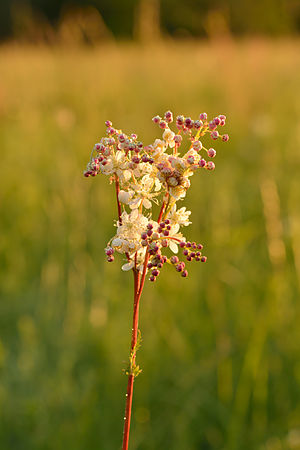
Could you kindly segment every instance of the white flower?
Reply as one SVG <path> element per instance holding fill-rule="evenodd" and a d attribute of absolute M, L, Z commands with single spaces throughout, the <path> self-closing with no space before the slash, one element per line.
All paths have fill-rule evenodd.
<path fill-rule="evenodd" d="M 187 226 L 193 222 L 189 222 L 189 217 L 191 213 L 191 211 L 187 211 L 185 206 L 183 207 L 178 210 L 176 210 L 177 208 L 176 203 L 172 208 L 167 217 L 171 222 L 171 224 L 177 224 L 181 226 Z"/>
<path fill-rule="evenodd" d="M 175 187 L 170 187 L 169 190 L 170 196 L 176 201 L 177 201 L 185 197 L 187 189 L 183 185 L 179 185 Z"/>
<path fill-rule="evenodd" d="M 173 132 L 168 128 L 166 128 L 163 134 L 163 138 L 168 146 L 171 148 L 173 148 L 175 145 L 174 136 L 175 138 L 175 133 Z"/>
<path fill-rule="evenodd" d="M 152 157 L 156 160 L 160 158 L 163 153 L 165 152 L 166 148 L 165 144 L 167 144 L 162 140 L 158 139 L 157 138 L 152 146 L 152 150 L 151 153 Z"/>
<path fill-rule="evenodd" d="M 139 213 L 137 209 L 135 209 L 129 215 L 127 212 L 123 212 L 121 216 L 121 220 L 118 224 L 117 235 L 112 239 L 111 246 L 116 250 L 121 253 L 134 253 L 142 247 L 141 242 L 141 234 L 146 228 L 148 223 L 148 219 L 146 217 Z"/>
<path fill-rule="evenodd" d="M 106 163 L 104 166 L 101 162 L 100 166 L 101 172 L 106 175 L 111 175 L 115 173 L 119 177 L 121 181 L 128 181 L 131 177 L 131 172 L 127 168 L 128 162 L 127 162 L 125 153 L 123 150 L 119 150 L 112 154 L 106 158 Z"/>
<path fill-rule="evenodd" d="M 147 174 L 142 177 L 136 185 L 131 185 L 135 192 L 134 198 L 128 202 L 131 209 L 137 208 L 142 204 L 146 209 L 150 209 L 152 207 L 151 200 L 159 194 L 155 193 L 151 193 L 153 187 L 157 193 L 161 188 L 161 184 L 157 178 L 154 178 Z"/>
<path fill-rule="evenodd" d="M 135 265 L 135 260 L 136 262 L 136 268 L 141 272 L 143 272 L 145 256 L 146 254 L 146 248 L 144 247 L 140 249 L 139 249 L 136 254 L 136 258 L 134 252 L 131 256 L 130 254 L 130 261 L 126 263 L 122 266 L 122 270 L 124 271 L 128 271 L 132 269 Z"/>
<path fill-rule="evenodd" d="M 120 190 L 119 195 L 118 193 L 118 198 L 121 203 L 128 204 L 131 200 L 134 194 L 134 191 L 130 190 L 128 191 Z"/>
<path fill-rule="evenodd" d="M 172 225 L 171 226 L 171 230 L 169 231 L 168 242 L 169 247 L 172 252 L 176 254 L 178 253 L 178 241 L 182 241 L 185 240 L 185 239 L 182 234 L 178 232 L 180 227 L 179 224 L 174 224 Z"/>

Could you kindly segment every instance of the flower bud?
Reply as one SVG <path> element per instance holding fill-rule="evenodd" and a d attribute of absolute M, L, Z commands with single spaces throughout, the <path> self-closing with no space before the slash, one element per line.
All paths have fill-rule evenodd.
<path fill-rule="evenodd" d="M 166 121 L 170 123 L 173 122 L 173 115 L 171 111 L 167 111 L 164 116 Z"/>
<path fill-rule="evenodd" d="M 167 127 L 167 123 L 164 121 L 160 121 L 159 126 L 161 129 L 166 129 Z"/>
<path fill-rule="evenodd" d="M 202 113 L 199 115 L 199 119 L 201 120 L 205 120 L 206 122 L 207 118 L 207 113 Z"/>
<path fill-rule="evenodd" d="M 215 165 L 212 161 L 208 161 L 206 165 L 206 168 L 209 170 L 213 170 L 215 169 Z"/>
<path fill-rule="evenodd" d="M 177 264 L 179 262 L 179 258 L 177 256 L 173 255 L 170 259 L 170 262 L 173 264 Z"/>
<path fill-rule="evenodd" d="M 158 116 L 153 117 L 152 121 L 157 124 L 158 123 L 161 121 L 161 117 L 157 115 Z"/>
<path fill-rule="evenodd" d="M 211 137 L 213 140 L 217 140 L 219 136 L 219 135 L 218 131 L 213 131 L 212 130 Z"/>
<path fill-rule="evenodd" d="M 193 120 L 189 117 L 187 117 L 184 122 L 185 126 L 189 129 L 191 129 L 193 126 Z"/>
<path fill-rule="evenodd" d="M 174 138 L 175 143 L 179 145 L 181 144 L 182 140 L 182 136 L 180 135 L 175 135 Z"/>
<path fill-rule="evenodd" d="M 197 151 L 198 151 L 202 149 L 202 143 L 199 141 L 197 140 L 193 142 L 193 149 Z"/>
<path fill-rule="evenodd" d="M 208 156 L 212 158 L 214 158 L 216 155 L 216 151 L 212 148 L 210 148 L 207 153 L 208 153 Z"/>

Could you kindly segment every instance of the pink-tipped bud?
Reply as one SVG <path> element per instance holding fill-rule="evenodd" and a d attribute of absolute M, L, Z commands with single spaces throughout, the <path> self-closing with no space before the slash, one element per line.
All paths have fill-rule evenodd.
<path fill-rule="evenodd" d="M 193 163 L 194 165 L 195 160 L 193 156 L 190 155 L 187 159 L 187 162 L 192 165 Z"/>
<path fill-rule="evenodd" d="M 147 234 L 148 233 L 144 232 L 141 234 L 141 238 L 143 239 L 147 239 Z"/>
<path fill-rule="evenodd" d="M 211 171 L 215 169 L 215 165 L 212 161 L 208 161 L 206 165 L 206 169 L 208 170 L 212 170 Z"/>
<path fill-rule="evenodd" d="M 214 130 L 216 131 L 212 131 L 211 136 L 211 137 L 213 140 L 217 140 L 219 136 L 219 135 L 218 131 Z"/>
<path fill-rule="evenodd" d="M 164 116 L 165 120 L 169 123 L 173 122 L 173 115 L 171 111 L 167 111 Z"/>
<path fill-rule="evenodd" d="M 148 270 L 149 269 L 153 268 L 153 265 L 150 261 L 147 265 Z"/>
<path fill-rule="evenodd" d="M 197 247 L 200 251 L 201 250 L 203 249 L 203 245 L 202 244 L 198 244 Z"/>
<path fill-rule="evenodd" d="M 187 277 L 188 275 L 188 271 L 186 270 L 184 270 L 181 274 L 182 277 Z"/>
<path fill-rule="evenodd" d="M 162 247 L 167 247 L 168 245 L 168 241 L 165 239 L 164 238 L 161 242 Z"/>
<path fill-rule="evenodd" d="M 150 223 L 148 223 L 147 226 L 147 228 L 151 230 L 152 228 L 153 230 L 153 225 Z"/>
<path fill-rule="evenodd" d="M 164 221 L 166 225 L 169 225 L 170 224 L 170 220 L 168 219 L 167 219 Z"/>
<path fill-rule="evenodd" d="M 134 140 L 136 140 L 138 136 L 136 135 L 138 134 L 133 133 L 132 135 L 131 133 L 131 138 Z"/>
<path fill-rule="evenodd" d="M 191 242 L 188 241 L 186 244 L 187 249 L 188 248 L 191 248 L 192 246 Z"/>
<path fill-rule="evenodd" d="M 184 122 L 185 119 L 183 115 L 178 115 L 180 116 L 177 116 L 176 120 L 176 124 L 180 126 L 182 126 Z"/>
<path fill-rule="evenodd" d="M 202 120 L 206 121 L 207 119 L 207 113 L 203 112 L 205 113 L 201 113 L 199 116 L 199 119 Z"/>
<path fill-rule="evenodd" d="M 187 117 L 184 122 L 185 126 L 189 129 L 191 129 L 193 126 L 193 120 L 189 117 Z"/>
<path fill-rule="evenodd" d="M 169 236 L 169 230 L 164 230 L 163 233 L 164 236 Z"/>
<path fill-rule="evenodd" d="M 111 247 L 107 247 L 105 250 L 106 255 L 109 256 L 113 255 L 114 251 L 115 250 Z"/>
<path fill-rule="evenodd" d="M 126 138 L 126 136 L 122 133 L 118 135 L 118 139 L 120 143 L 121 143 L 125 142 Z"/>
<path fill-rule="evenodd" d="M 175 135 L 174 138 L 174 142 L 178 145 L 180 145 L 182 141 L 182 136 L 180 135 Z"/>
<path fill-rule="evenodd" d="M 159 224 L 160 228 L 163 228 L 161 229 L 165 228 L 165 224 L 166 223 L 162 222 Z"/>
<path fill-rule="evenodd" d="M 198 120 L 194 121 L 194 127 L 195 129 L 199 129 L 203 126 L 203 122 L 201 120 Z"/>
<path fill-rule="evenodd" d="M 149 237 L 153 234 L 153 231 L 150 229 L 148 229 L 147 234 Z"/>
<path fill-rule="evenodd" d="M 158 123 L 161 121 L 161 117 L 157 115 L 158 116 L 153 117 L 152 121 L 157 124 Z"/>
<path fill-rule="evenodd" d="M 190 253 L 189 252 L 186 248 L 183 252 L 183 255 L 186 256 Z"/>
<path fill-rule="evenodd" d="M 159 127 L 162 129 L 166 129 L 167 127 L 167 122 L 166 121 L 162 121 L 159 123 Z"/>
<path fill-rule="evenodd" d="M 181 241 L 179 244 L 180 247 L 183 248 L 187 245 L 186 244 L 184 241 Z"/>
<path fill-rule="evenodd" d="M 108 127 L 107 130 L 107 134 L 113 135 L 114 133 L 115 135 L 116 130 L 112 127 Z"/>
<path fill-rule="evenodd" d="M 137 157 L 136 155 L 132 157 L 132 162 L 136 164 L 139 164 L 140 160 L 138 156 Z"/>
<path fill-rule="evenodd" d="M 214 122 L 217 127 L 220 123 L 221 121 L 221 119 L 219 117 L 215 117 L 217 118 L 214 118 Z"/>
<path fill-rule="evenodd" d="M 105 124 L 107 127 L 111 127 L 112 126 L 112 122 L 108 120 L 106 122 L 105 120 Z"/>
<path fill-rule="evenodd" d="M 200 151 L 202 148 L 202 143 L 199 141 L 197 140 L 193 142 L 193 149 L 197 151 Z"/>
<path fill-rule="evenodd" d="M 183 266 L 180 262 L 180 264 L 176 265 L 176 271 L 178 272 L 182 272 L 183 270 Z"/>
<path fill-rule="evenodd" d="M 151 282 L 155 282 L 156 280 L 156 279 L 152 274 L 149 278 L 149 279 Z"/>
<path fill-rule="evenodd" d="M 114 260 L 114 256 L 107 256 L 107 261 L 109 262 L 113 262 Z"/>
<path fill-rule="evenodd" d="M 177 264 L 179 262 L 179 258 L 175 255 L 174 255 L 170 258 L 170 262 L 173 264 Z"/>
<path fill-rule="evenodd" d="M 207 153 L 208 153 L 208 156 L 212 158 L 214 158 L 216 155 L 216 151 L 212 148 L 210 148 Z"/>
<path fill-rule="evenodd" d="M 227 142 L 229 139 L 229 135 L 228 134 L 224 134 L 223 136 L 222 134 L 222 141 Z"/>
<path fill-rule="evenodd" d="M 152 275 L 156 277 L 159 275 L 160 271 L 158 269 L 154 269 L 152 272 Z"/>
<path fill-rule="evenodd" d="M 201 258 L 201 262 L 206 262 L 207 261 L 207 257 L 206 256 L 202 256 Z"/>
<path fill-rule="evenodd" d="M 205 167 L 206 165 L 206 160 L 202 158 L 199 162 L 199 166 L 201 167 Z"/>

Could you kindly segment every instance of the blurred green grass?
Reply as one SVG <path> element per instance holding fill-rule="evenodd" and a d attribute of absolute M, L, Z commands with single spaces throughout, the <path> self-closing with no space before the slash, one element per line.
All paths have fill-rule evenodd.
<path fill-rule="evenodd" d="M 89 49 L 53 49 L 10 46 L 0 48 L 0 202 L 1 206 L 0 239 L 0 374 L 0 446 L 2 450 L 118 449 L 121 445 L 126 379 L 123 375 L 130 341 L 132 280 L 130 274 L 120 272 L 121 260 L 111 264 L 104 263 L 103 248 L 114 231 L 113 222 L 116 217 L 114 191 L 104 178 L 84 179 L 82 173 L 93 145 L 104 132 L 104 120 L 109 119 L 128 132 L 136 132 L 146 144 L 158 136 L 150 118 L 170 108 L 175 113 L 196 116 L 204 110 L 212 115 L 223 113 L 228 117 L 229 144 L 217 144 L 216 172 L 196 175 L 185 203 L 192 211 L 192 224 L 187 232 L 188 237 L 204 242 L 208 261 L 206 265 L 192 266 L 189 280 L 183 280 L 170 270 L 164 271 L 155 287 L 147 285 L 142 299 L 140 324 L 144 343 L 138 357 L 144 373 L 136 380 L 131 441 L 131 450 L 182 449 L 271 450 L 300 448 L 300 329 L 299 325 L 300 235 L 299 187 L 300 139 L 300 62 L 299 41 L 254 41 L 218 44 L 170 43 L 148 48 L 126 45 Z"/>

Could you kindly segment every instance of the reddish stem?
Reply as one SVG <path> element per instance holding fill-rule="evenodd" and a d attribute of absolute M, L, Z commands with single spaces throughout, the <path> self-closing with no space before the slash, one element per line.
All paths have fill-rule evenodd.
<path fill-rule="evenodd" d="M 163 202 L 161 207 L 157 221 L 159 224 L 161 220 L 165 209 L 166 203 L 167 202 Z M 168 197 L 166 198 L 169 198 L 169 194 L 167 194 Z"/>
<path fill-rule="evenodd" d="M 139 304 L 145 281 L 147 270 L 147 266 L 149 259 L 149 253 L 147 250 L 146 252 L 141 279 L 140 278 L 140 273 L 136 267 L 137 263 L 135 254 L 135 266 L 133 270 L 134 276 L 134 300 L 133 317 L 132 334 L 130 351 L 130 355 L 133 353 L 137 343 L 138 330 L 139 308 Z M 133 392 L 134 374 L 129 373 L 128 378 L 127 390 L 126 395 L 126 401 L 124 422 L 123 441 L 122 450 L 128 450 L 129 437 L 131 418 Z M 166 204 L 164 201 L 159 212 L 158 223 L 161 221 L 165 208 Z M 134 366 L 135 362 L 135 354 L 134 352 L 132 363 Z M 116 190 L 117 188 L 117 182 L 116 184 Z"/>
<path fill-rule="evenodd" d="M 133 390 L 134 374 L 129 373 L 128 378 L 127 390 L 126 395 L 126 402 L 124 422 L 123 441 L 122 450 L 128 450 L 129 436 L 131 417 Z M 131 341 L 130 354 L 133 353 L 137 343 L 138 327 L 139 306 L 139 302 L 141 294 L 138 296 L 139 288 L 139 283 L 140 275 L 136 268 L 134 270 L 134 303 L 133 314 L 132 337 Z M 132 364 L 135 365 L 135 354 L 133 354 L 133 359 Z"/>

